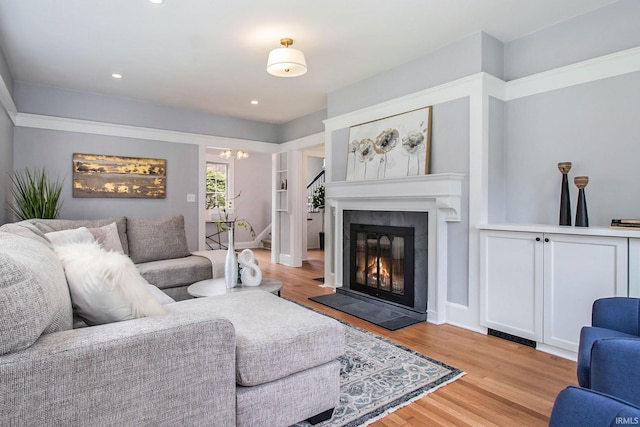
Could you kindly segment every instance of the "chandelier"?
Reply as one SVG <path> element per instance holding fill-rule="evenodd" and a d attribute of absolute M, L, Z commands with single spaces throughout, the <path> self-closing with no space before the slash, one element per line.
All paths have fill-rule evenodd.
<path fill-rule="evenodd" d="M 232 150 L 228 149 L 225 149 L 227 150 L 223 150 L 220 154 L 220 157 L 224 159 L 230 159 L 234 157 L 239 160 L 246 159 L 249 157 L 249 153 L 243 150 L 237 150 L 235 154 L 235 156 Z"/>

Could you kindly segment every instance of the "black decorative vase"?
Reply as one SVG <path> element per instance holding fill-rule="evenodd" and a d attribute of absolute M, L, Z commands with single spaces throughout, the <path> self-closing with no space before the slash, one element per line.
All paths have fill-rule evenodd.
<path fill-rule="evenodd" d="M 571 215 L 570 196 L 568 180 L 568 175 L 567 175 L 571 168 L 572 164 L 571 162 L 562 162 L 558 164 L 558 168 L 562 174 L 561 196 L 560 202 L 559 225 L 564 226 L 571 226 Z"/>
<path fill-rule="evenodd" d="M 587 209 L 585 194 L 584 189 L 589 181 L 588 177 L 584 176 L 579 177 L 575 177 L 574 181 L 579 190 L 578 194 L 578 198 L 575 223 L 575 227 L 589 227 L 589 223 Z"/>

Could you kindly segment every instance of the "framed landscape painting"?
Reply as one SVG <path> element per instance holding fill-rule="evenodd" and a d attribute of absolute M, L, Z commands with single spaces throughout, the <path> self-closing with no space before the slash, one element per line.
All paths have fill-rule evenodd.
<path fill-rule="evenodd" d="M 73 153 L 73 197 L 82 198 L 145 198 L 162 199 L 166 197 L 166 160 L 160 159 L 113 156 L 108 155 Z"/>
<path fill-rule="evenodd" d="M 432 106 L 427 107 L 353 126 L 349 129 L 349 138 L 346 181 L 384 179 L 429 174 L 429 160 L 431 137 L 431 120 Z"/>

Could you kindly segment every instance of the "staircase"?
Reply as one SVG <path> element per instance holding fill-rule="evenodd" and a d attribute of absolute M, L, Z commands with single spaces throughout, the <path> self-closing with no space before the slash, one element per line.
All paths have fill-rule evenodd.
<path fill-rule="evenodd" d="M 318 175 L 307 184 L 307 209 L 308 213 L 319 212 L 319 208 L 313 208 L 312 199 L 313 201 L 313 195 L 317 188 L 324 186 L 325 180 L 325 170 L 323 169 Z"/>

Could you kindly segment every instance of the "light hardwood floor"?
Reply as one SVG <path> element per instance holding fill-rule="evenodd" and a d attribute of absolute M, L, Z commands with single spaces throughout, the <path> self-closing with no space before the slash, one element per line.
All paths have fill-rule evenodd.
<path fill-rule="evenodd" d="M 323 251 L 311 250 L 301 269 L 271 263 L 269 250 L 255 249 L 255 253 L 265 276 L 277 278 L 283 282 L 282 296 L 313 308 L 389 339 L 414 350 L 465 371 L 466 375 L 454 382 L 445 386 L 372 424 L 376 427 L 471 426 L 547 426 L 555 396 L 568 385 L 576 384 L 576 363 L 571 361 L 495 337 L 488 336 L 450 325 L 435 325 L 425 322 L 393 332 L 309 300 L 309 297 L 331 293 L 332 289 L 320 287 L 315 279 L 324 276 Z"/>

